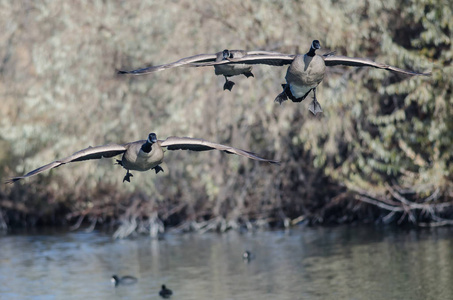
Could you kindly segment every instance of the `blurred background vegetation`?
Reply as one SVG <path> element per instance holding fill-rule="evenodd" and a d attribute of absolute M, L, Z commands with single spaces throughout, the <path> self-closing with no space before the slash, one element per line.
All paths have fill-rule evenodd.
<path fill-rule="evenodd" d="M 167 225 L 182 229 L 215 230 L 259 225 L 287 226 L 301 222 L 317 223 L 372 222 L 427 225 L 449 224 L 453 202 L 452 148 L 453 132 L 452 90 L 453 84 L 452 49 L 453 18 L 451 1 L 433 0 L 405 1 L 253 1 L 249 0 L 211 1 L 90 1 L 65 2 L 48 1 L 1 1 L 0 6 L 0 93 L 2 101 L 0 113 L 0 176 L 3 180 L 26 172 L 88 146 L 127 142 L 145 138 L 150 131 L 162 138 L 174 135 L 197 137 L 253 151 L 264 157 L 280 160 L 282 166 L 274 166 L 216 152 L 192 153 L 185 151 L 167 152 L 163 173 L 135 173 L 131 184 L 121 182 L 125 173 L 110 159 L 71 164 L 15 184 L 0 186 L 0 227 L 31 226 L 45 224 L 95 225 L 101 223 L 114 226 L 121 224 L 116 236 L 124 236 L 132 232 L 157 232 Z M 221 90 L 225 79 L 215 76 L 212 68 L 180 68 L 141 77 L 117 77 L 115 69 L 131 69 L 171 62 L 190 55 L 219 52 L 224 49 L 269 50 L 287 53 L 306 53 L 313 39 L 319 39 L 324 51 L 335 51 L 339 55 L 363 57 L 415 71 L 432 71 L 432 77 L 408 77 L 381 70 L 365 68 L 330 67 L 317 95 L 325 112 L 315 117 L 307 109 L 309 102 L 276 104 L 272 101 L 281 89 L 287 67 L 254 66 L 255 78 L 233 77 L 236 84 L 231 92 Z"/>

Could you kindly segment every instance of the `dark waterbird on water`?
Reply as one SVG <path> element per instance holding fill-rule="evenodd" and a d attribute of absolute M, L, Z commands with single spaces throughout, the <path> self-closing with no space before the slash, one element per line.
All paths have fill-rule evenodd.
<path fill-rule="evenodd" d="M 224 145 L 211 142 L 200 139 L 185 137 L 170 137 L 165 140 L 157 140 L 156 133 L 150 133 L 147 140 L 141 140 L 124 144 L 110 144 L 102 146 L 90 147 L 79 151 L 66 158 L 60 159 L 38 168 L 22 176 L 12 178 L 6 181 L 6 183 L 12 183 L 27 177 L 33 176 L 56 167 L 73 162 L 95 159 L 108 158 L 122 154 L 122 159 L 116 162 L 128 171 L 123 180 L 130 182 L 132 175 L 129 170 L 144 171 L 154 169 L 156 173 L 163 170 L 160 166 L 164 158 L 164 152 L 163 148 L 170 150 L 190 150 L 197 151 L 218 150 L 246 157 L 250 159 L 277 164 L 279 162 L 262 158 L 251 152 Z"/>
<path fill-rule="evenodd" d="M 340 65 L 360 67 L 373 67 L 411 76 L 416 75 L 430 76 L 432 73 L 421 73 L 402 69 L 362 58 L 357 58 L 342 56 L 337 56 L 330 53 L 326 55 L 318 55 L 314 52 L 321 48 L 320 44 L 318 40 L 314 40 L 308 52 L 302 55 L 277 54 L 251 55 L 246 55 L 240 58 L 226 58 L 221 61 L 209 63 L 194 64 L 197 66 L 216 66 L 232 64 L 264 64 L 278 66 L 289 65 L 286 76 L 286 84 L 283 84 L 283 92 L 276 97 L 274 101 L 281 103 L 289 98 L 294 102 L 300 102 L 306 98 L 311 91 L 313 91 L 313 100 L 308 109 L 315 115 L 322 110 L 320 105 L 316 98 L 316 88 L 323 79 L 326 71 L 326 67 Z"/>
<path fill-rule="evenodd" d="M 113 283 L 115 287 L 119 285 L 129 285 L 134 284 L 139 280 L 135 277 L 127 275 L 122 277 L 118 277 L 117 275 L 113 275 L 111 278 L 112 285 Z"/>
<path fill-rule="evenodd" d="M 169 289 L 165 286 L 167 285 L 162 285 L 160 290 L 159 295 L 164 298 L 171 298 L 169 297 L 173 294 L 172 290 Z"/>
<path fill-rule="evenodd" d="M 254 255 L 250 252 L 252 251 L 246 250 L 242 255 L 243 260 L 247 262 L 249 262 L 253 257 L 254 259 Z"/>
<path fill-rule="evenodd" d="M 228 50 L 211 54 L 201 54 L 183 58 L 171 63 L 143 68 L 131 71 L 119 70 L 117 74 L 136 75 L 143 75 L 168 69 L 182 66 L 187 67 L 191 67 L 193 63 L 219 62 L 226 59 L 239 59 L 248 55 L 266 55 L 277 54 L 277 52 L 263 51 Z M 232 88 L 235 83 L 229 80 L 228 77 L 239 75 L 244 75 L 247 77 L 254 77 L 251 65 L 243 64 L 236 64 L 232 65 L 214 65 L 216 75 L 223 75 L 225 78 L 225 83 L 223 89 L 231 91 Z"/>

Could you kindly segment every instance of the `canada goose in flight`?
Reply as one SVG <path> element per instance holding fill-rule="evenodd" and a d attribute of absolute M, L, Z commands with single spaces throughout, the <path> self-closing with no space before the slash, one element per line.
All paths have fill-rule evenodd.
<path fill-rule="evenodd" d="M 161 148 L 165 147 L 169 150 L 191 150 L 195 151 L 218 150 L 260 161 L 278 164 L 279 162 L 262 158 L 251 152 L 199 139 L 184 137 L 169 137 L 165 140 L 157 140 L 156 133 L 150 133 L 147 140 L 141 140 L 125 144 L 111 144 L 83 149 L 65 158 L 50 163 L 34 170 L 22 176 L 12 178 L 6 181 L 6 183 L 12 183 L 22 179 L 32 176 L 68 163 L 93 159 L 110 158 L 122 154 L 122 159 L 116 162 L 128 171 L 123 180 L 130 182 L 130 177 L 133 177 L 129 170 L 144 171 L 154 169 L 156 173 L 163 170 L 159 165 L 163 162 L 164 156 L 164 150 Z"/>
<path fill-rule="evenodd" d="M 171 290 L 166 287 L 167 286 L 163 284 L 161 287 L 161 291 L 160 289 L 159 294 L 162 298 L 171 298 L 169 297 L 173 294 L 172 290 Z"/>
<path fill-rule="evenodd" d="M 122 277 L 121 278 L 116 275 L 111 276 L 111 280 L 112 284 L 116 287 L 119 285 L 129 285 L 134 284 L 138 282 L 138 279 L 135 277 L 127 275 Z"/>
<path fill-rule="evenodd" d="M 286 84 L 283 84 L 283 92 L 276 97 L 275 101 L 281 103 L 289 98 L 294 102 L 300 102 L 306 98 L 312 90 L 314 98 L 312 102 L 309 106 L 309 110 L 315 115 L 322 110 L 320 105 L 316 98 L 316 87 L 324 78 L 326 66 L 331 66 L 342 65 L 360 67 L 372 67 L 391 71 L 407 75 L 417 75 L 430 76 L 432 73 L 422 73 L 405 70 L 395 67 L 375 62 L 367 59 L 333 55 L 333 53 L 329 53 L 321 56 L 314 53 L 321 48 L 319 40 L 314 40 L 308 52 L 303 55 L 273 54 L 267 55 L 247 55 L 240 58 L 231 58 L 227 57 L 223 60 L 218 62 L 195 64 L 195 66 L 207 66 L 212 65 L 216 66 L 228 64 L 265 64 L 279 66 L 290 64 L 287 71 L 286 77 Z"/>
<path fill-rule="evenodd" d="M 212 54 L 201 54 L 184 58 L 171 63 L 155 66 L 129 71 L 119 70 L 117 74 L 139 75 L 143 75 L 172 68 L 184 66 L 189 68 L 194 63 L 219 62 L 226 59 L 239 59 L 247 55 L 266 55 L 279 54 L 278 52 L 262 51 L 226 50 Z M 214 65 L 216 75 L 223 75 L 226 79 L 223 89 L 231 91 L 231 90 L 235 83 L 229 80 L 228 77 L 244 74 L 247 77 L 255 77 L 251 71 L 253 66 L 244 64 L 235 64 L 233 65 Z"/>

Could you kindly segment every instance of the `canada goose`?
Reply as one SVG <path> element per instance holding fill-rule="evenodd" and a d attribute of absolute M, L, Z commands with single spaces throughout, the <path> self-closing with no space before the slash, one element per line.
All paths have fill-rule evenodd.
<path fill-rule="evenodd" d="M 323 79 L 326 67 L 340 65 L 360 67 L 372 67 L 391 71 L 407 75 L 417 75 L 430 76 L 432 73 L 422 73 L 404 70 L 399 68 L 379 63 L 363 58 L 355 58 L 343 56 L 337 56 L 330 53 L 321 56 L 314 53 L 321 48 L 319 40 L 314 40 L 308 52 L 303 55 L 273 54 L 269 55 L 247 55 L 240 58 L 230 58 L 228 57 L 223 60 L 218 62 L 194 64 L 196 67 L 213 65 L 215 66 L 229 64 L 265 64 L 279 66 L 290 64 L 287 71 L 286 77 L 286 84 L 283 84 L 283 92 L 276 97 L 274 101 L 281 103 L 289 98 L 294 102 L 300 102 L 306 98 L 312 90 L 314 98 L 312 102 L 309 106 L 309 110 L 315 115 L 322 110 L 320 105 L 316 98 L 316 88 Z"/>
<path fill-rule="evenodd" d="M 162 285 L 160 290 L 159 295 L 164 298 L 171 298 L 169 297 L 173 294 L 172 290 L 169 289 L 165 286 L 167 285 Z"/>
<path fill-rule="evenodd" d="M 233 154 L 240 155 L 255 160 L 278 164 L 279 162 L 262 158 L 251 152 L 199 139 L 184 137 L 169 137 L 165 140 L 157 140 L 156 133 L 150 133 L 147 140 L 141 140 L 125 144 L 111 144 L 83 149 L 65 158 L 50 163 L 34 170 L 22 176 L 12 178 L 6 181 L 6 183 L 12 183 L 27 177 L 33 176 L 50 169 L 55 168 L 67 163 L 95 159 L 108 158 L 123 154 L 122 159 L 116 162 L 128 171 L 123 180 L 130 182 L 130 177 L 133 177 L 129 170 L 144 171 L 154 169 L 156 173 L 163 170 L 159 165 L 163 162 L 164 156 L 164 150 L 161 148 L 165 147 L 169 150 L 191 150 L 195 151 L 218 150 Z"/>
<path fill-rule="evenodd" d="M 117 74 L 142 75 L 164 70 L 171 68 L 183 66 L 189 67 L 194 63 L 217 62 L 227 59 L 239 59 L 247 55 L 267 55 L 278 54 L 277 52 L 261 51 L 228 50 L 226 49 L 221 52 L 218 52 L 214 54 L 201 54 L 184 58 L 171 63 L 155 66 L 129 71 L 119 70 Z M 226 79 L 223 89 L 231 91 L 231 90 L 235 83 L 229 80 L 228 77 L 244 74 L 247 77 L 254 77 L 253 73 L 251 72 L 252 66 L 244 64 L 235 64 L 233 65 L 214 65 L 216 75 L 223 75 Z"/>
<path fill-rule="evenodd" d="M 114 275 L 111 277 L 111 281 L 112 283 L 115 287 L 119 285 L 128 285 L 135 284 L 138 280 L 138 279 L 132 276 L 127 275 L 120 278 L 116 275 Z"/>

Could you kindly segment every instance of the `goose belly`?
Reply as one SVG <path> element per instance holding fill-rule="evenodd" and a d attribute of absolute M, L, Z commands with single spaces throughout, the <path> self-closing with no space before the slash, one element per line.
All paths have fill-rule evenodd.
<path fill-rule="evenodd" d="M 315 85 L 305 86 L 303 85 L 301 86 L 293 84 L 290 84 L 290 90 L 293 96 L 297 98 L 302 98 L 314 88 L 318 85 L 317 84 Z"/>
<path fill-rule="evenodd" d="M 317 87 L 319 83 L 323 80 L 325 72 L 325 64 L 323 59 L 317 55 L 312 58 L 305 55 L 303 56 L 297 56 L 293 62 L 288 69 L 286 76 L 286 80 L 290 87 L 291 93 L 297 98 L 303 97 L 311 90 Z"/>
<path fill-rule="evenodd" d="M 158 148 L 159 149 L 154 149 L 149 153 L 144 152 L 141 150 L 136 154 L 132 154 L 127 152 L 123 155 L 122 162 L 124 168 L 129 170 L 144 171 L 150 170 L 163 162 L 164 155 L 162 149 Z"/>
<path fill-rule="evenodd" d="M 218 65 L 214 66 L 215 70 L 215 74 L 218 75 L 231 76 L 240 75 L 244 73 L 249 72 L 252 70 L 252 66 L 244 64 L 229 64 L 227 65 Z"/>

